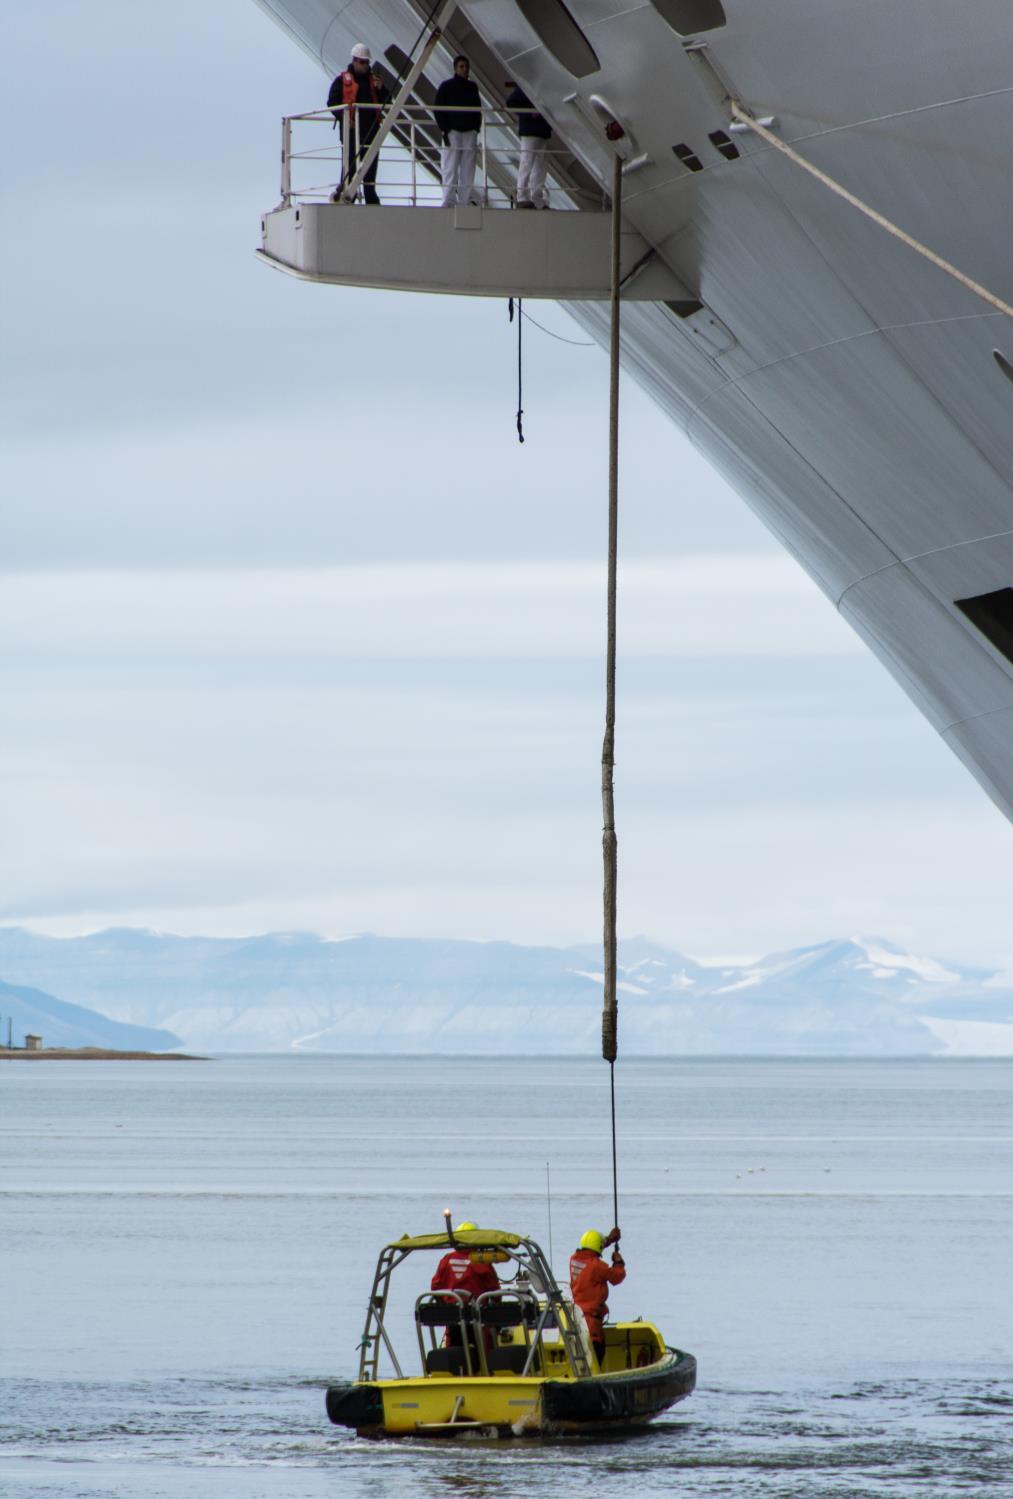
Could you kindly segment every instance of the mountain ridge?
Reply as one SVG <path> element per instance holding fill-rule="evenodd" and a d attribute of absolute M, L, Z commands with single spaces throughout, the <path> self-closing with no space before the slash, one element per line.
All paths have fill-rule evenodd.
<path fill-rule="evenodd" d="M 435 938 L 392 938 L 368 934 L 336 939 L 303 932 L 266 933 L 237 938 L 188 937 L 120 927 L 73 938 L 45 937 L 17 927 L 0 927 L 0 975 L 63 995 L 117 1022 L 171 1030 L 187 1046 L 220 1051 L 512 1052 L 535 1054 L 588 1054 L 599 1049 L 601 949 L 592 944 L 553 947 Z M 836 938 L 745 962 L 707 964 L 643 936 L 619 943 L 620 1024 L 626 1054 L 876 1055 L 1013 1054 L 1013 978 L 921 956 L 880 937 Z"/>
<path fill-rule="evenodd" d="M 105 1049 L 161 1051 L 173 1049 L 181 1044 L 179 1037 L 164 1029 L 118 1022 L 93 1009 L 64 1001 L 35 987 L 0 982 L 0 1043 L 6 1044 L 9 1020 L 16 1047 L 22 1045 L 26 1034 L 41 1034 L 45 1046 L 67 1048 L 97 1047 Z"/>

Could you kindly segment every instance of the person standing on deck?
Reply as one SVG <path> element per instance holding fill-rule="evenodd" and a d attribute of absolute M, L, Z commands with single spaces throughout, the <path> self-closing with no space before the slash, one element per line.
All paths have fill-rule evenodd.
<path fill-rule="evenodd" d="M 348 160 L 342 163 L 343 174 L 342 185 L 350 180 L 380 124 L 381 89 L 371 67 L 369 47 L 360 43 L 353 46 L 349 67 L 332 80 L 327 103 L 338 122 L 340 118 L 339 107 L 343 105 L 349 114 L 350 147 Z M 367 170 L 362 184 L 365 203 L 373 205 L 381 203 L 375 185 L 378 157 Z M 340 194 L 340 187 L 331 200 L 336 201 Z"/>
<path fill-rule="evenodd" d="M 589 1230 L 582 1236 L 579 1247 L 570 1258 L 570 1283 L 574 1303 L 583 1314 L 595 1354 L 600 1365 L 604 1357 L 605 1346 L 603 1325 L 607 1312 L 609 1286 L 621 1284 L 626 1276 L 625 1264 L 618 1248 L 613 1251 L 611 1267 L 602 1260 L 602 1250 L 620 1239 L 620 1228 L 614 1227 L 606 1237 L 595 1230 Z"/>
<path fill-rule="evenodd" d="M 508 80 L 503 86 L 512 90 L 506 100 L 506 108 L 518 111 L 518 131 L 521 147 L 516 190 L 516 207 L 521 208 L 543 208 L 547 206 L 544 187 L 546 175 L 548 146 L 552 136 L 552 130 L 548 121 L 534 109 L 529 99 L 520 87 Z"/>
<path fill-rule="evenodd" d="M 454 75 L 439 85 L 434 104 L 435 119 L 443 138 L 442 164 L 443 207 L 463 206 L 469 204 L 475 172 L 479 131 L 482 123 L 479 89 L 470 78 L 470 63 L 467 57 L 459 54 L 454 60 Z"/>

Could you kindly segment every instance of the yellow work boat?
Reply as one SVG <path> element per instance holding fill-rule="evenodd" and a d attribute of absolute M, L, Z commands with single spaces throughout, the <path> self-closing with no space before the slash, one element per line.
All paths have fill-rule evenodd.
<path fill-rule="evenodd" d="M 696 1361 L 692 1355 L 666 1346 L 656 1326 L 643 1320 L 605 1325 L 605 1354 L 599 1364 L 580 1313 L 562 1292 L 540 1247 L 530 1238 L 499 1230 L 449 1230 L 444 1233 L 401 1238 L 381 1250 L 366 1315 L 357 1380 L 333 1383 L 327 1390 L 327 1413 L 333 1423 L 355 1429 L 361 1436 L 513 1436 L 597 1432 L 642 1425 L 690 1394 L 696 1385 Z M 512 1277 L 501 1271 L 501 1287 L 471 1300 L 452 1291 L 425 1292 L 416 1299 L 414 1317 L 422 1373 L 404 1373 L 385 1321 L 393 1272 L 411 1255 L 466 1249 L 479 1263 L 513 1264 Z M 385 1352 L 394 1373 L 380 1378 L 380 1361 Z"/>

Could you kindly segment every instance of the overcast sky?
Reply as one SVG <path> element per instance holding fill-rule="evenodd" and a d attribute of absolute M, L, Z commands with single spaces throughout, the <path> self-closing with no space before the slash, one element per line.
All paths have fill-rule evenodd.
<path fill-rule="evenodd" d="M 569 942 L 600 932 L 600 801 L 607 363 L 603 353 L 527 331 L 525 447 L 514 439 L 514 343 L 503 303 L 317 288 L 271 272 L 254 259 L 260 212 L 276 203 L 280 115 L 320 105 L 328 81 L 249 0 L 157 6 L 138 0 L 54 0 L 41 11 L 17 6 L 5 19 L 6 172 L 3 246 L 2 737 L 0 921 L 63 934 L 114 923 L 223 934 L 286 928 Z M 628 382 L 623 395 L 621 644 L 617 773 L 621 932 L 647 934 L 701 957 L 752 954 L 861 930 L 955 960 L 1010 964 L 1009 826 L 824 600 L 664 417 Z M 538 320 L 579 344 L 585 337 L 558 307 L 540 306 Z"/>

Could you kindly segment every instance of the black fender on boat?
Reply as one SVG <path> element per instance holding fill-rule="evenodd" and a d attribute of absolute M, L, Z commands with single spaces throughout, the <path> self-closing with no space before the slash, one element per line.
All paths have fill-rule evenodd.
<path fill-rule="evenodd" d="M 691 1354 L 666 1348 L 666 1355 L 654 1365 L 613 1374 L 603 1374 L 579 1380 L 547 1381 L 543 1389 L 543 1414 L 547 1424 L 562 1426 L 607 1423 L 623 1424 L 640 1422 L 651 1418 L 692 1393 L 696 1383 L 696 1360 Z"/>
<path fill-rule="evenodd" d="M 327 1387 L 326 1395 L 326 1408 L 329 1419 L 334 1424 L 358 1429 L 380 1427 L 383 1423 L 383 1401 L 381 1392 L 374 1386 L 349 1382 L 344 1382 Z"/>

